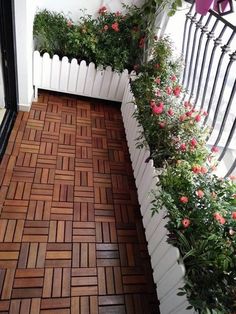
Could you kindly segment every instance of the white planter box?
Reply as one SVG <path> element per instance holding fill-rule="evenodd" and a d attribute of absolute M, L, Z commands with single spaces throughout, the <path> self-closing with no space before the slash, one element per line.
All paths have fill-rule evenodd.
<path fill-rule="evenodd" d="M 158 180 L 157 175 L 157 169 L 154 168 L 152 159 L 147 164 L 146 159 L 150 156 L 150 152 L 146 148 L 140 149 L 136 148 L 136 139 L 140 134 L 141 128 L 136 120 L 133 116 L 136 106 L 134 100 L 129 84 L 127 84 L 121 108 L 127 140 L 137 189 L 139 202 L 143 219 L 144 228 L 153 270 L 153 275 L 154 281 L 157 287 L 157 293 L 160 304 L 160 310 L 161 314 L 189 314 L 196 313 L 192 310 L 185 310 L 189 304 L 185 296 L 177 296 L 178 289 L 184 285 L 184 281 L 185 269 L 183 264 L 179 260 L 180 254 L 178 249 L 167 243 L 167 230 L 165 227 L 168 219 L 164 217 L 166 213 L 165 209 L 151 217 L 151 212 L 153 196 L 150 192 L 153 190 L 158 194 L 158 189 L 156 185 Z"/>
<path fill-rule="evenodd" d="M 38 88 L 77 95 L 97 98 L 114 101 L 122 101 L 125 89 L 129 81 L 129 77 L 128 70 L 124 70 L 122 73 L 114 72 L 110 66 L 105 69 L 95 68 L 94 62 L 87 65 L 85 61 L 81 61 L 79 65 L 76 59 L 72 59 L 70 63 L 66 56 L 59 60 L 59 56 L 55 55 L 51 59 L 48 53 L 44 53 L 42 57 L 38 51 L 34 51 L 33 58 L 33 83 L 35 90 L 35 98 L 37 98 L 37 92 Z"/>

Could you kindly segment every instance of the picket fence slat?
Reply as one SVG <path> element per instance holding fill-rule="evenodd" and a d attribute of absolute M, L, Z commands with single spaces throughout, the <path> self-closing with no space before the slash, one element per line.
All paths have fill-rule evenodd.
<path fill-rule="evenodd" d="M 70 65 L 69 73 L 68 86 L 68 91 L 72 93 L 75 93 L 76 89 L 76 87 L 78 72 L 79 68 L 78 63 L 76 59 L 72 59 Z"/>
<path fill-rule="evenodd" d="M 43 57 L 42 64 L 42 84 L 43 88 L 50 88 L 50 84 L 51 70 L 51 59 L 48 53 L 45 53 Z"/>
<path fill-rule="evenodd" d="M 54 55 L 52 61 L 52 66 L 51 77 L 50 88 L 54 89 L 58 89 L 59 87 L 60 70 L 61 65 L 60 62 L 59 57 L 58 55 Z"/>
<path fill-rule="evenodd" d="M 35 91 L 35 96 L 37 96 L 37 91 L 39 88 L 72 94 L 91 97 L 108 100 L 121 102 L 123 98 L 130 76 L 127 69 L 120 73 L 116 72 L 109 66 L 105 69 L 97 68 L 96 70 L 94 63 L 86 64 L 86 61 L 82 60 L 79 65 L 76 59 L 72 59 L 70 63 L 68 59 L 65 55 L 60 61 L 58 56 L 54 55 L 51 59 L 48 53 L 44 53 L 42 57 L 38 51 L 34 51 L 33 56 L 33 83 Z"/>

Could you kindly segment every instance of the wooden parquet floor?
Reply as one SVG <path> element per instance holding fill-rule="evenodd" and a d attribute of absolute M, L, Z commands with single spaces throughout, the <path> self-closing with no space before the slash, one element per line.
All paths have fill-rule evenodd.
<path fill-rule="evenodd" d="M 158 306 L 147 249 L 126 142 L 120 110 L 117 106 L 100 101 L 84 100 L 42 92 L 29 113 L 19 113 L 0 167 L 0 313 L 23 314 L 54 314 L 98 314 L 119 314 L 158 313 Z"/>

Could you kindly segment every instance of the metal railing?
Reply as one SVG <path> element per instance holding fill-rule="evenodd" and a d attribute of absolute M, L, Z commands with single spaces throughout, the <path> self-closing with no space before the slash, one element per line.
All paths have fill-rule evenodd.
<path fill-rule="evenodd" d="M 223 18 L 215 12 L 210 10 L 205 17 L 195 13 L 195 5 L 193 4 L 186 16 L 183 38 L 182 51 L 185 67 L 182 79 L 183 85 L 186 91 L 185 98 L 193 103 L 196 108 L 206 111 L 208 114 L 203 123 L 210 127 L 210 135 L 208 139 L 208 144 L 214 146 L 219 146 L 221 150 L 218 159 L 221 165 L 223 162 L 225 166 L 224 173 L 225 176 L 235 173 L 236 167 L 236 88 L 236 27 Z"/>

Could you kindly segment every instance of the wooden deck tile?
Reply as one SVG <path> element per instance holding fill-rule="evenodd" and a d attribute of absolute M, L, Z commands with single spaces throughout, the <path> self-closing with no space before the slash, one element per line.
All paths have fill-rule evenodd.
<path fill-rule="evenodd" d="M 115 313 L 119 314 L 158 313 L 158 305 L 141 217 L 139 209 L 136 191 L 120 110 L 117 105 L 96 100 L 87 100 L 42 92 L 39 96 L 38 102 L 33 104 L 29 113 L 19 113 L 0 167 L 0 313 L 23 314 L 90 314 Z"/>

